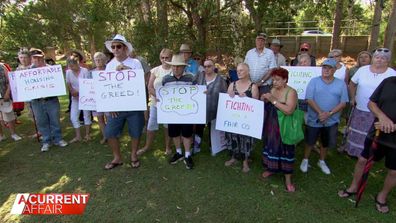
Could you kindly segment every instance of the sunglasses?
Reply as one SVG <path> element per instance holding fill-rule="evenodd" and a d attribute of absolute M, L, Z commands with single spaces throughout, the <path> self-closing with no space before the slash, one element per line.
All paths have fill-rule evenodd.
<path fill-rule="evenodd" d="M 304 52 L 305 51 L 310 51 L 308 49 L 304 48 L 303 48 L 299 50 Z"/>
<path fill-rule="evenodd" d="M 117 45 L 111 45 L 111 49 L 120 49 L 124 46 L 119 44 Z"/>
<path fill-rule="evenodd" d="M 388 53 L 390 50 L 386 48 L 379 48 L 374 51 L 375 52 L 383 52 Z"/>

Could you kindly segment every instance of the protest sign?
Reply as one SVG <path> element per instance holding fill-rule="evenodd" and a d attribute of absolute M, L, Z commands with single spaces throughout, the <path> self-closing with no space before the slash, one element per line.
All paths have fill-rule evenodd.
<path fill-rule="evenodd" d="M 93 79 L 89 79 L 79 78 L 79 104 L 78 106 L 79 110 L 87 110 L 96 111 L 96 97 L 94 85 L 94 81 Z"/>
<path fill-rule="evenodd" d="M 216 119 L 211 121 L 210 135 L 211 145 L 211 152 L 212 156 L 214 156 L 218 153 L 226 149 L 227 149 L 227 142 L 226 138 L 225 133 L 224 131 L 216 130 L 215 125 L 216 127 Z"/>
<path fill-rule="evenodd" d="M 262 133 L 264 113 L 264 105 L 262 101 L 254 99 L 247 97 L 240 97 L 236 95 L 232 99 L 228 94 L 220 93 L 219 98 L 217 114 L 216 127 L 217 130 L 221 130 L 226 132 L 230 132 L 253 137 L 261 139 Z"/>
<path fill-rule="evenodd" d="M 202 124 L 206 123 L 206 94 L 204 93 L 206 90 L 206 86 L 202 85 L 175 85 L 171 86 L 164 86 L 159 88 L 156 93 L 158 101 L 157 104 L 157 109 L 158 123 L 189 124 Z"/>
<path fill-rule="evenodd" d="M 298 99 L 305 99 L 306 89 L 309 82 L 312 78 L 316 77 L 321 75 L 321 67 L 301 66 L 282 66 L 282 68 L 287 69 L 289 73 L 288 85 L 296 90 L 298 95 Z"/>
<path fill-rule="evenodd" d="M 99 112 L 133 111 L 142 111 L 147 109 L 144 77 L 144 73 L 142 69 L 136 69 L 134 70 L 110 71 L 93 71 L 92 75 L 94 79 L 94 83 L 96 103 L 96 110 Z"/>
<path fill-rule="evenodd" d="M 15 101 L 21 102 L 25 101 L 29 101 L 33 99 L 43 98 L 48 97 L 66 95 L 66 89 L 61 65 L 55 65 L 53 66 L 47 66 L 38 68 L 16 71 L 12 72 L 10 76 L 11 87 L 12 93 L 16 96 L 13 96 Z"/>

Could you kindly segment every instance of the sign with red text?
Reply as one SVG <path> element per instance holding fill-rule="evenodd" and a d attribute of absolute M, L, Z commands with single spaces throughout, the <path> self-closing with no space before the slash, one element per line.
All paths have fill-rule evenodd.
<path fill-rule="evenodd" d="M 206 124 L 206 85 L 172 85 L 170 86 L 164 86 L 159 88 L 156 93 L 157 99 L 157 111 L 158 123 L 183 124 Z"/>
<path fill-rule="evenodd" d="M 47 66 L 43 67 L 24 70 L 16 71 L 12 72 L 9 79 L 10 79 L 12 92 L 16 97 L 14 95 L 14 101 L 20 102 L 29 101 L 33 99 L 43 98 L 48 97 L 66 95 L 66 90 L 65 83 L 62 69 L 61 65 L 56 65 L 52 66 Z"/>
<path fill-rule="evenodd" d="M 96 111 L 96 97 L 94 84 L 94 80 L 92 79 L 79 78 L 79 102 L 78 106 L 79 110 L 87 110 Z"/>
<path fill-rule="evenodd" d="M 305 99 L 306 89 L 308 84 L 312 78 L 316 77 L 321 75 L 321 67 L 303 66 L 282 66 L 282 68 L 287 69 L 289 73 L 288 80 L 288 85 L 296 90 L 298 95 L 298 99 L 304 100 Z"/>
<path fill-rule="evenodd" d="M 83 214 L 89 199 L 89 194 L 39 194 L 19 193 L 16 197 L 13 205 L 11 210 L 11 214 L 18 215 L 79 215 Z"/>
<path fill-rule="evenodd" d="M 145 90 L 144 73 L 143 69 L 136 69 L 132 70 L 112 71 L 93 71 L 92 75 L 94 79 L 94 83 L 96 103 L 96 110 L 99 112 L 133 111 L 142 111 L 147 110 L 146 94 Z"/>
<path fill-rule="evenodd" d="M 264 119 L 264 104 L 262 101 L 254 99 L 247 97 L 240 97 L 237 95 L 232 98 L 227 94 L 220 92 L 217 112 L 216 127 L 217 130 L 221 130 L 227 132 L 235 133 L 261 139 Z"/>

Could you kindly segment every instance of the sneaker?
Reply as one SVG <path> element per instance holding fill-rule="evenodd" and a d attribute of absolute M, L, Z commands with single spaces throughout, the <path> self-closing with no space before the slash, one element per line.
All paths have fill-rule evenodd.
<path fill-rule="evenodd" d="M 309 165 L 308 160 L 309 159 L 303 159 L 300 166 L 300 170 L 304 173 L 306 173 L 308 170 Z"/>
<path fill-rule="evenodd" d="M 18 141 L 22 139 L 19 135 L 15 134 L 12 134 L 11 137 L 14 141 Z"/>
<path fill-rule="evenodd" d="M 6 139 L 7 138 L 3 135 L 0 135 L 0 142 Z"/>
<path fill-rule="evenodd" d="M 65 147 L 69 144 L 64 140 L 60 140 L 59 142 L 53 144 L 60 147 Z"/>
<path fill-rule="evenodd" d="M 49 149 L 50 145 L 46 143 L 44 144 L 43 144 L 41 148 L 41 152 L 45 152 L 49 151 Z"/>
<path fill-rule="evenodd" d="M 192 158 L 193 157 L 189 156 L 188 157 L 184 159 L 184 163 L 185 163 L 187 169 L 192 169 L 194 165 L 193 162 Z"/>
<path fill-rule="evenodd" d="M 179 161 L 184 159 L 184 156 L 182 154 L 176 153 L 175 153 L 171 159 L 169 161 L 170 164 L 175 164 Z"/>
<path fill-rule="evenodd" d="M 318 161 L 317 165 L 321 168 L 322 172 L 328 175 L 331 173 L 330 170 L 326 164 L 325 161 L 320 161 L 322 160 Z"/>

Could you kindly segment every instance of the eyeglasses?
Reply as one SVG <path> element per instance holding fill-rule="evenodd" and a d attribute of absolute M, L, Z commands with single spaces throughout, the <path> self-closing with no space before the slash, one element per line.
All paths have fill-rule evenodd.
<path fill-rule="evenodd" d="M 386 48 L 379 48 L 374 51 L 375 52 L 383 52 L 388 53 L 390 50 Z"/>
<path fill-rule="evenodd" d="M 301 48 L 303 49 L 300 49 L 300 51 L 309 51 L 309 50 L 305 48 Z"/>
<path fill-rule="evenodd" d="M 111 45 L 111 49 L 121 49 L 123 46 L 124 45 L 118 44 L 116 45 Z"/>

